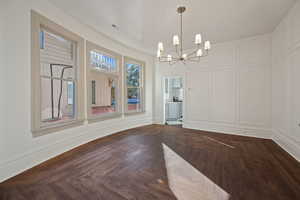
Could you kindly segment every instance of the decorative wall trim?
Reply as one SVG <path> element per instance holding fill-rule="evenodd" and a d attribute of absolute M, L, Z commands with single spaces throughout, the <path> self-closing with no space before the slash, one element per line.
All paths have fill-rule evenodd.
<path fill-rule="evenodd" d="M 273 129 L 273 133 L 272 140 L 275 142 L 282 148 L 286 151 L 297 160 L 300 162 L 300 143 L 297 142 L 288 136 L 284 134 L 279 130 L 275 129 Z"/>
<path fill-rule="evenodd" d="M 115 120 L 109 123 L 105 123 L 105 126 L 100 126 L 96 124 L 86 125 L 85 131 L 80 134 L 70 138 L 65 138 L 65 139 L 55 143 L 47 146 L 40 149 L 37 149 L 31 152 L 27 152 L 12 159 L 0 163 L 0 183 L 7 179 L 12 177 L 18 174 L 52 158 L 72 149 L 81 145 L 100 138 L 122 131 L 129 129 L 152 124 L 152 117 L 145 116 L 138 119 L 131 117 L 124 119 Z"/>
<path fill-rule="evenodd" d="M 258 127 L 242 126 L 230 124 L 217 123 L 202 121 L 187 121 L 186 123 L 185 121 L 183 127 L 186 128 L 201 130 L 215 132 L 227 134 L 239 135 L 244 136 L 260 138 L 268 139 L 272 138 L 272 132 L 271 128 L 269 129 Z"/>

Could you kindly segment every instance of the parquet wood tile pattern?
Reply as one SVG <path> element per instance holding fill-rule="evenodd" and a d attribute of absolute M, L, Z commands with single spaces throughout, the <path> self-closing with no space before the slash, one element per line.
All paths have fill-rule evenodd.
<path fill-rule="evenodd" d="M 7 200 L 144 200 L 176 200 L 175 191 L 170 190 L 163 145 L 167 146 L 174 155 L 182 158 L 181 163 L 186 161 L 191 166 L 208 179 L 218 187 L 228 193 L 230 200 L 300 200 L 300 164 L 271 140 L 215 133 L 181 128 L 177 127 L 157 125 L 151 125 L 121 132 L 117 134 L 100 139 L 94 141 L 76 148 L 27 171 L 0 184 L 0 200 Z M 182 174 L 173 177 L 181 177 L 188 173 L 183 170 L 172 170 Z M 182 186 L 180 180 L 175 180 L 176 185 Z M 185 199 L 189 200 L 188 194 Z"/>

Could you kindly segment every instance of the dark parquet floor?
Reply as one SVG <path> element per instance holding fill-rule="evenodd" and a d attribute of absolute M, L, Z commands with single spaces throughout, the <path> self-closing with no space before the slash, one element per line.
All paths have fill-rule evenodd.
<path fill-rule="evenodd" d="M 166 145 L 191 165 L 230 195 L 229 200 L 300 200 L 300 164 L 271 140 L 214 133 L 180 128 L 171 126 L 151 125 L 121 132 L 117 134 L 100 139 L 94 141 L 76 148 L 27 171 L 0 184 L 0 200 L 113 200 L 175 200 L 174 191 L 170 190 L 162 144 Z"/>

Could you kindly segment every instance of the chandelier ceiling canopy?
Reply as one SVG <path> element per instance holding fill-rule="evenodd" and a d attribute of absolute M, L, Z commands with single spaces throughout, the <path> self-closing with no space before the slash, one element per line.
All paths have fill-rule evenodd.
<path fill-rule="evenodd" d="M 205 41 L 203 44 L 202 39 L 202 35 L 200 34 L 196 34 L 195 37 L 195 42 L 196 48 L 193 50 L 189 52 L 183 50 L 183 13 L 184 13 L 186 9 L 187 8 L 183 6 L 179 6 L 177 9 L 177 13 L 179 14 L 180 18 L 180 34 L 178 35 L 174 35 L 173 38 L 173 45 L 175 48 L 175 55 L 169 54 L 165 54 L 164 51 L 164 47 L 162 42 L 158 42 L 158 48 L 157 55 L 159 62 L 167 62 L 171 65 L 174 64 L 179 61 L 183 62 L 184 64 L 188 61 L 195 62 L 199 62 L 201 57 L 207 56 L 210 49 L 211 49 L 211 45 L 210 41 Z"/>

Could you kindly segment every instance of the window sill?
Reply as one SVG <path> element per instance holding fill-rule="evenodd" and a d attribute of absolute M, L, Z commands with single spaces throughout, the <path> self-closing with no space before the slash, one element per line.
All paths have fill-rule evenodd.
<path fill-rule="evenodd" d="M 123 115 L 128 116 L 142 115 L 146 113 L 146 111 L 139 111 L 135 112 L 128 112 Z"/>
<path fill-rule="evenodd" d="M 92 117 L 88 118 L 88 123 L 91 124 L 89 123 L 94 123 L 103 121 L 108 120 L 119 118 L 123 117 L 122 116 L 122 114 L 120 113 L 114 113 L 116 114 L 104 115 L 106 116 Z"/>
<path fill-rule="evenodd" d="M 61 124 L 57 124 L 53 126 L 45 127 L 39 129 L 33 130 L 32 129 L 32 133 L 33 137 L 37 137 L 42 136 L 53 133 L 57 132 L 71 128 L 72 128 L 83 125 L 84 124 L 84 120 L 75 120 L 77 121 L 73 121 Z"/>

